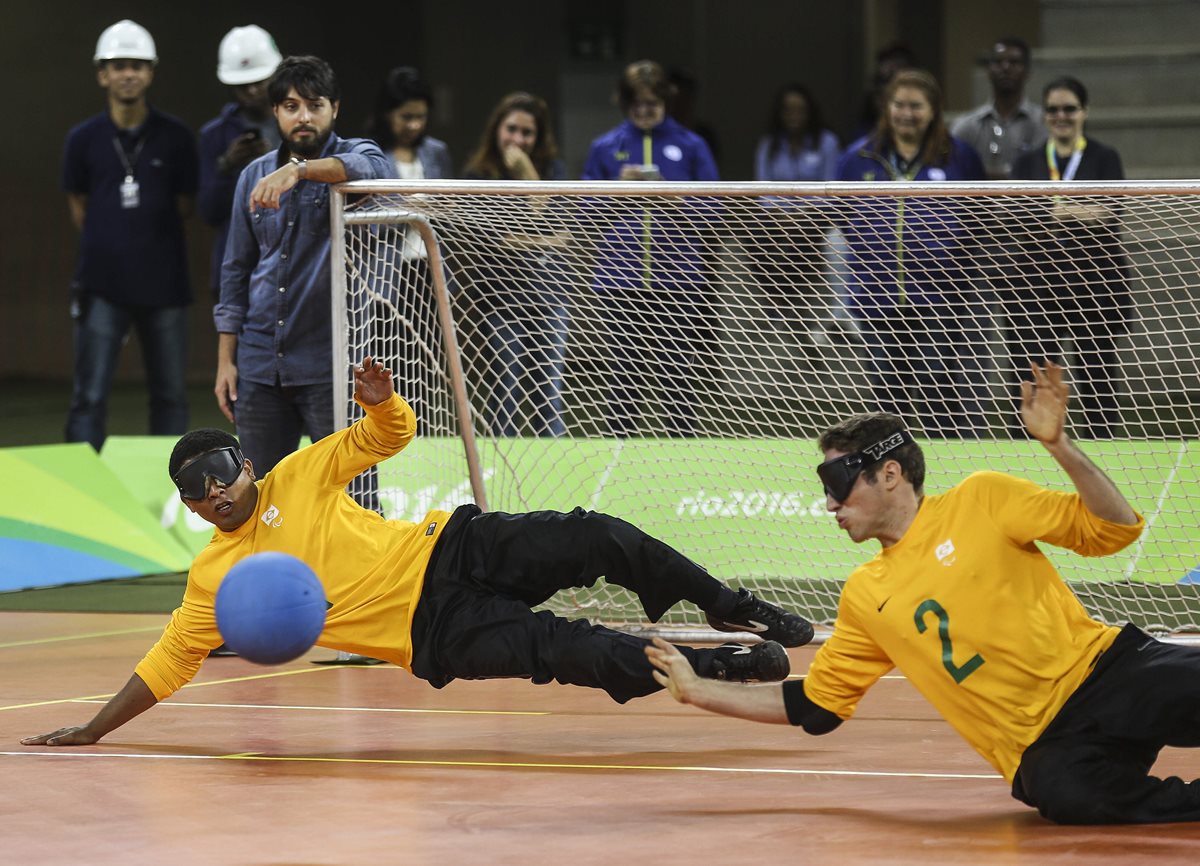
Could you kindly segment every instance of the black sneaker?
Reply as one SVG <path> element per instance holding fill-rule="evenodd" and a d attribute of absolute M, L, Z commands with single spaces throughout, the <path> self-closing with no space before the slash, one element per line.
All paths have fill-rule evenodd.
<path fill-rule="evenodd" d="M 226 644 L 223 643 L 219 646 L 209 652 L 209 657 L 237 657 L 237 653 L 228 647 Z"/>
<path fill-rule="evenodd" d="M 717 647 L 707 677 L 718 680 L 745 682 L 776 682 L 784 680 L 790 672 L 790 661 L 784 647 L 772 640 L 749 646 L 732 643 Z"/>
<path fill-rule="evenodd" d="M 797 647 L 805 645 L 813 639 L 814 633 L 812 624 L 798 615 L 787 612 L 775 605 L 759 600 L 747 589 L 738 589 L 739 600 L 727 616 L 717 616 L 710 613 L 705 614 L 709 625 L 716 630 L 726 632 L 747 632 L 757 634 L 765 640 L 774 640 L 786 647 Z"/>

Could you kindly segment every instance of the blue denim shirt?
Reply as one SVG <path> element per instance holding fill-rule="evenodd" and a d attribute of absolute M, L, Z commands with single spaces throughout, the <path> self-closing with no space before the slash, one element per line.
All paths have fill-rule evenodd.
<path fill-rule="evenodd" d="M 228 242 L 222 267 L 220 298 L 213 311 L 217 332 L 238 334 L 237 360 L 239 377 L 259 384 L 288 386 L 317 384 L 330 381 L 332 343 L 329 184 L 303 180 L 283 196 L 280 208 L 249 210 L 249 195 L 257 182 L 282 164 L 285 154 L 282 148 L 250 163 L 240 176 L 234 198 Z M 394 162 L 368 139 L 342 139 L 333 133 L 320 157 L 335 156 L 344 164 L 348 180 L 396 177 Z"/>

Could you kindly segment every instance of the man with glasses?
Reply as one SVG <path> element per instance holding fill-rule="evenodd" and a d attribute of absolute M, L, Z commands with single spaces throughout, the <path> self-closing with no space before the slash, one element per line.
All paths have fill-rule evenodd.
<path fill-rule="evenodd" d="M 1060 366 L 1046 361 L 1023 386 L 1022 417 L 1026 427 L 1067 474 L 1076 492 L 1053 491 L 1000 472 L 976 472 L 943 494 L 924 494 L 925 458 L 899 417 L 881 412 L 855 416 L 824 431 L 819 442 L 826 460 L 817 469 L 826 491 L 826 506 L 853 541 L 879 540 L 883 550 L 850 574 L 842 591 L 834 635 L 816 652 L 806 678 L 754 689 L 698 680 L 683 656 L 662 641 L 647 650 L 660 681 L 678 701 L 744 719 L 801 726 L 810 734 L 826 734 L 851 717 L 868 688 L 896 667 L 1012 786 L 1012 795 L 1055 822 L 1075 824 L 1163 822 L 1200 819 L 1200 783 L 1147 775 L 1164 745 L 1200 747 L 1200 649 L 1163 644 L 1130 625 L 1118 629 L 1092 619 L 1037 545 L 1050 543 L 1087 556 L 1112 555 L 1138 538 L 1145 524 L 1106 474 L 1085 456 L 1064 431 L 1068 390 Z"/>
<path fill-rule="evenodd" d="M 517 678 L 601 688 L 619 703 L 660 690 L 644 651 L 649 641 L 579 620 L 570 621 L 536 608 L 561 589 L 591 586 L 601 577 L 638 595 L 648 620 L 656 621 L 681 599 L 694 602 L 720 631 L 756 632 L 765 640 L 749 647 L 736 644 L 681 651 L 703 676 L 742 681 L 780 681 L 790 672 L 786 646 L 801 646 L 813 638 L 812 624 L 744 591 L 727 587 L 694 562 L 623 520 L 593 512 L 482 513 L 472 504 L 451 512 L 432 510 L 419 522 L 389 521 L 351 501 L 344 486 L 365 469 L 402 451 L 414 438 L 417 423 L 412 408 L 395 393 L 391 371 L 367 357 L 354 371 L 355 397 L 366 413 L 362 420 L 288 456 L 261 480 L 231 434 L 215 429 L 192 431 L 178 441 L 168 467 L 186 507 L 216 527 L 213 538 L 193 563 L 181 606 L 128 682 L 89 723 L 22 740 L 25 745 L 82 745 L 92 743 L 185 685 L 221 639 L 215 623 L 214 598 L 227 571 L 244 557 L 263 551 L 284 551 L 310 564 L 322 582 L 329 606 L 319 645 L 396 663 L 439 689 L 455 679 Z"/>
<path fill-rule="evenodd" d="M 1025 98 L 1024 91 L 1030 64 L 1030 52 L 1027 43 L 1018 37 L 1003 37 L 993 45 L 986 63 L 987 71 L 992 90 L 992 99 L 957 119 L 951 126 L 951 134 L 971 145 L 981 156 L 988 179 L 1008 179 L 1017 158 L 1024 153 L 1034 150 L 1046 141 L 1046 133 L 1041 122 L 1041 113 L 1037 104 Z"/>

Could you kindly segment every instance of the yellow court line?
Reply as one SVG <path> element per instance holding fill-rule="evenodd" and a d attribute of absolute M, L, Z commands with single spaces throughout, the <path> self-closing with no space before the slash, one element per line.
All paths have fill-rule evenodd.
<path fill-rule="evenodd" d="M 123 753 L 81 753 L 66 746 L 52 751 L 0 751 L 0 756 L 19 757 L 111 758 L 118 759 L 175 760 L 219 760 L 420 766 L 464 767 L 486 768 L 696 772 L 777 775 L 912 778 L 960 780 L 991 780 L 1003 778 L 996 774 L 936 773 L 867 771 L 836 769 L 807 769 L 660 765 L 604 764 L 541 762 L 465 761 L 365 758 L 343 758 L 312 756 L 269 756 L 253 753 L 226 755 L 170 755 Z"/>
<path fill-rule="evenodd" d="M 187 707 L 237 709 L 258 709 L 345 712 L 437 714 L 540 716 L 554 715 L 548 711 L 515 711 L 421 708 L 362 707 L 323 706 L 315 705 L 275 705 L 204 703 L 185 701 L 171 701 L 159 705 L 178 708 Z M 79 699 L 79 703 L 104 703 L 98 699 Z"/>
<path fill-rule="evenodd" d="M 300 674 L 315 673 L 326 670 L 333 670 L 359 666 L 353 665 L 323 665 L 325 666 L 278 671 L 268 673 L 200 682 L 189 683 L 182 688 L 194 688 Z M 68 703 L 85 702 L 104 700 L 111 698 L 115 694 L 106 694 L 58 699 L 14 705 L 0 706 L 0 711 Z"/>
<path fill-rule="evenodd" d="M 148 632 L 160 632 L 164 629 L 162 624 L 157 626 L 145 627 L 113 631 L 88 633 L 30 640 L 0 643 L 0 649 L 23 646 L 27 646 L 83 639 L 117 636 Z"/>

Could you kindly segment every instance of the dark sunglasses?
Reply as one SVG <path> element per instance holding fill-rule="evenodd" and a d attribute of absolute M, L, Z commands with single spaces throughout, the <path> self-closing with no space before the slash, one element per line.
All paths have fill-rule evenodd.
<path fill-rule="evenodd" d="M 1066 116 L 1073 116 L 1081 110 L 1081 106 L 1075 105 L 1056 105 L 1052 106 L 1045 106 L 1044 113 L 1050 115 L 1062 114 Z"/>
<path fill-rule="evenodd" d="M 858 452 L 849 453 L 823 463 L 817 467 L 817 473 L 823 484 L 825 493 L 839 503 L 844 502 L 849 496 L 859 476 L 865 468 L 879 462 L 887 454 L 904 445 L 914 441 L 908 430 L 901 430 L 889 436 L 883 440 Z"/>
<path fill-rule="evenodd" d="M 211 478 L 223 487 L 228 487 L 235 482 L 243 470 L 244 458 L 239 448 L 228 446 L 203 454 L 181 468 L 172 478 L 179 491 L 182 498 L 189 500 L 201 500 L 207 497 L 208 479 Z"/>

